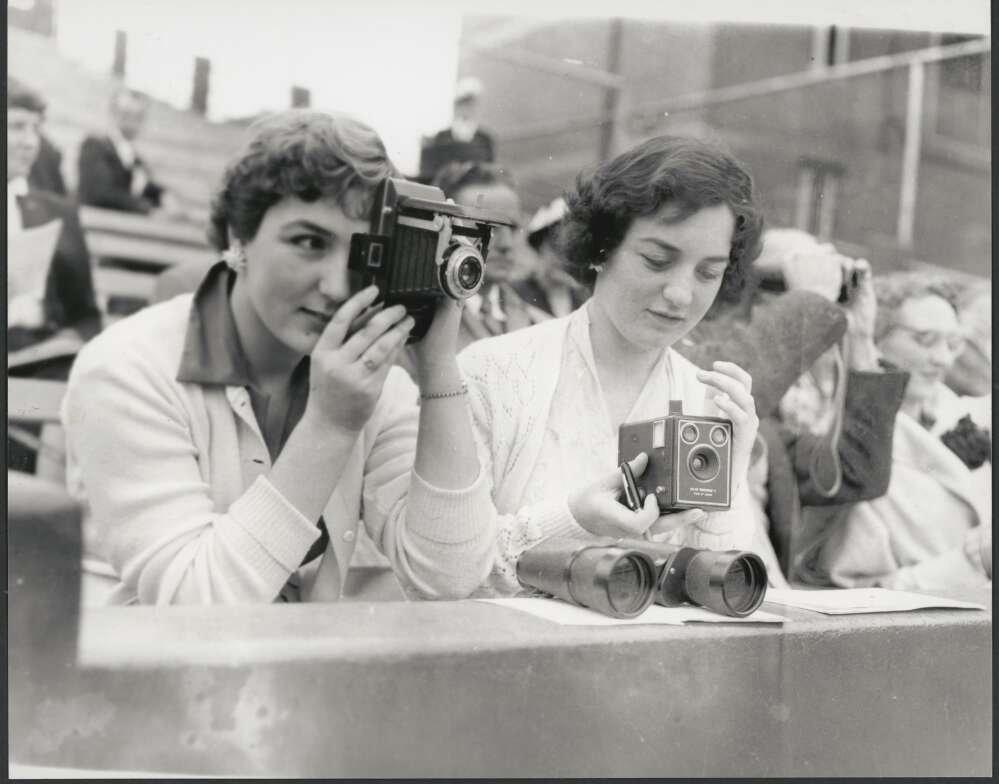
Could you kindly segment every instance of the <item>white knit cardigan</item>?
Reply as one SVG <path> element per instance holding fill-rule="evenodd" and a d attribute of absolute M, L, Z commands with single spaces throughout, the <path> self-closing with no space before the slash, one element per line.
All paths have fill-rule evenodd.
<path fill-rule="evenodd" d="M 522 590 L 516 578 L 516 560 L 522 552 L 542 540 L 557 536 L 587 537 L 587 533 L 575 522 L 568 508 L 565 479 L 580 477 L 581 465 L 539 466 L 539 460 L 560 376 L 563 354 L 570 329 L 583 341 L 588 341 L 588 311 L 585 305 L 566 317 L 547 321 L 514 332 L 476 342 L 459 354 L 459 364 L 468 385 L 481 462 L 486 468 L 496 512 L 495 528 L 497 552 L 492 572 L 475 596 L 512 595 Z M 738 487 L 730 511 L 709 514 L 706 522 L 677 532 L 674 542 L 715 549 L 750 549 L 754 541 L 752 502 L 745 477 L 732 477 Z M 719 410 L 705 400 L 708 388 L 696 378 L 697 367 L 669 348 L 674 387 L 669 396 L 682 399 L 685 412 L 717 416 Z M 551 498 L 545 502 L 525 505 L 525 489 L 540 469 L 552 472 L 543 479 L 551 485 Z"/>
<path fill-rule="evenodd" d="M 493 554 L 492 513 L 484 473 L 465 491 L 449 491 L 430 486 L 413 472 L 418 420 L 417 389 L 403 371 L 393 367 L 374 411 L 358 438 L 343 473 L 323 513 L 331 539 L 324 555 L 300 569 L 301 561 L 319 534 L 315 521 L 304 518 L 265 478 L 272 464 L 245 388 L 181 383 L 176 380 L 192 298 L 185 294 L 114 324 L 84 347 L 72 369 L 61 413 L 67 434 L 69 490 L 90 505 L 85 527 L 86 554 L 108 564 L 118 583 L 111 596 L 112 603 L 209 603 L 270 602 L 278 597 L 329 602 L 339 598 L 355 544 L 360 517 L 407 590 L 431 598 L 467 596 L 488 574 Z"/>

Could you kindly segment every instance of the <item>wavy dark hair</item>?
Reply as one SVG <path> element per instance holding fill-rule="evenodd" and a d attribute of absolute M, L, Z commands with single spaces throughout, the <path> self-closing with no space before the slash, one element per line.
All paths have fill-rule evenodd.
<path fill-rule="evenodd" d="M 243 148 L 230 162 L 212 201 L 208 239 L 218 251 L 227 248 L 229 232 L 245 243 L 253 239 L 267 210 L 286 196 L 294 196 L 309 203 L 328 196 L 334 197 L 346 215 L 353 218 L 367 217 L 375 189 L 384 178 L 398 175 L 378 134 L 367 125 L 346 115 L 304 110 L 290 110 L 262 118 L 250 126 L 248 139 Z"/>
<path fill-rule="evenodd" d="M 729 258 L 718 296 L 719 301 L 737 302 L 744 285 L 746 269 L 760 253 L 763 225 L 762 215 L 751 176 L 743 164 L 718 145 L 690 137 L 660 136 L 646 141 L 578 176 L 575 191 L 566 195 L 568 211 L 560 231 L 559 242 L 567 262 L 566 269 L 579 281 L 592 290 L 597 275 L 589 266 L 606 262 L 620 245 L 635 219 L 653 215 L 668 204 L 672 209 L 670 222 L 683 220 L 704 207 L 727 204 L 736 217 Z"/>

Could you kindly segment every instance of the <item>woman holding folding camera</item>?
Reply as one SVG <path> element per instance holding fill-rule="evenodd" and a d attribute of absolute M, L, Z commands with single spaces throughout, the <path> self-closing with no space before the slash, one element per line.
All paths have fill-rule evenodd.
<path fill-rule="evenodd" d="M 521 553 L 545 539 L 567 536 L 638 536 L 714 549 L 746 548 L 753 541 L 745 476 L 758 425 L 749 375 L 734 363 L 716 362 L 711 370 L 699 370 L 671 348 L 699 322 L 717 298 L 737 292 L 745 269 L 756 256 L 762 224 L 750 176 L 741 163 L 711 144 L 688 138 L 660 137 L 647 141 L 580 177 L 565 220 L 563 246 L 573 275 L 594 292 L 586 305 L 569 316 L 473 344 L 458 357 L 469 387 L 481 458 L 487 467 L 498 524 L 498 555 L 482 594 L 517 593 L 516 561 Z M 621 503 L 621 472 L 617 469 L 618 429 L 624 423 L 665 416 L 670 400 L 681 400 L 685 414 L 725 417 L 733 422 L 731 510 L 710 514 L 696 508 L 661 516 L 654 494 L 649 493 L 641 510 L 631 511 Z M 642 454 L 630 464 L 640 477 L 648 460 Z"/>
<path fill-rule="evenodd" d="M 212 237 L 224 260 L 212 267 L 195 294 L 176 297 L 115 324 L 82 351 L 71 375 L 64 408 L 71 486 L 89 502 L 86 550 L 114 583 L 111 602 L 204 603 L 334 600 L 340 596 L 362 515 L 366 529 L 387 556 L 402 583 L 424 597 L 467 596 L 490 568 L 494 544 L 487 484 L 476 457 L 464 387 L 455 358 L 460 308 L 445 298 L 415 353 L 419 388 L 394 364 L 414 323 L 401 306 L 373 310 L 374 286 L 350 295 L 347 264 L 351 235 L 366 231 L 375 186 L 395 171 L 379 138 L 370 128 L 347 117 L 302 111 L 275 115 L 252 126 L 248 143 L 226 171 L 212 209 Z"/>

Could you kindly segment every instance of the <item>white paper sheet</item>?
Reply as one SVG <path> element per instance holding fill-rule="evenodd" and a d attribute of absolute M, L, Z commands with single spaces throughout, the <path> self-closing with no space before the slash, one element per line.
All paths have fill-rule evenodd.
<path fill-rule="evenodd" d="M 931 608 L 946 608 L 986 610 L 981 604 L 883 588 L 858 588 L 853 589 L 803 590 L 788 590 L 768 589 L 765 601 L 772 603 L 806 609 L 827 614 L 844 614 L 907 611 Z"/>
<path fill-rule="evenodd" d="M 44 293 L 45 286 L 62 226 L 62 221 L 58 219 L 8 236 L 7 241 L 7 304 L 20 295 L 29 295 L 40 298 Z"/>
<path fill-rule="evenodd" d="M 681 625 L 690 622 L 729 623 L 784 623 L 782 617 L 759 610 L 745 618 L 737 618 L 721 615 L 698 607 L 686 606 L 671 608 L 653 605 L 638 617 L 630 619 L 616 619 L 605 616 L 595 611 L 573 605 L 558 599 L 529 597 L 520 598 L 480 599 L 480 601 L 518 610 L 561 625 L 585 626 L 662 625 Z"/>

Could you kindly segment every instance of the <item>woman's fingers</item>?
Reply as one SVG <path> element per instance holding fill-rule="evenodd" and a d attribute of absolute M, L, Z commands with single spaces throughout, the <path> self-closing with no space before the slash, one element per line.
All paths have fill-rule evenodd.
<path fill-rule="evenodd" d="M 734 363 L 725 361 L 714 361 L 713 366 L 715 371 L 731 377 L 742 383 L 747 392 L 751 392 L 753 381 L 751 374 L 740 366 Z"/>
<path fill-rule="evenodd" d="M 340 348 L 351 324 L 363 311 L 373 304 L 378 295 L 379 290 L 376 286 L 372 285 L 353 295 L 340 306 L 321 334 L 314 350 L 334 350 Z"/>
<path fill-rule="evenodd" d="M 716 397 L 716 402 L 720 399 L 727 397 L 733 401 L 748 413 L 755 414 L 755 402 L 747 387 L 744 379 L 735 377 L 729 373 L 718 371 L 707 371 L 699 370 L 697 376 L 702 382 L 718 390 L 722 395 Z"/>
<path fill-rule="evenodd" d="M 654 496 L 649 494 L 640 510 L 632 511 L 616 501 L 607 505 L 601 510 L 601 514 L 604 530 L 602 534 L 621 537 L 640 537 L 655 521 L 659 514 L 658 505 Z"/>
<path fill-rule="evenodd" d="M 370 370 L 376 370 L 386 364 L 390 364 L 390 360 L 396 355 L 401 346 L 405 344 L 410 332 L 415 324 L 415 320 L 410 316 L 406 316 L 393 327 L 376 339 L 358 358 Z"/>
<path fill-rule="evenodd" d="M 383 310 L 370 318 L 366 324 L 343 343 L 341 349 L 347 361 L 352 361 L 366 354 L 381 337 L 389 333 L 407 318 L 406 308 L 402 305 L 395 305 Z"/>
<path fill-rule="evenodd" d="M 620 468 L 603 476 L 601 485 L 604 489 L 618 492 L 623 490 L 623 477 Z M 648 462 L 648 455 L 643 452 L 628 462 L 633 474 L 636 479 L 642 475 L 646 469 Z"/>
<path fill-rule="evenodd" d="M 720 395 L 714 401 L 717 407 L 722 411 L 732 420 L 734 424 L 740 425 L 749 424 L 752 419 L 752 414 L 740 406 L 734 403 L 732 399 L 725 395 Z"/>

